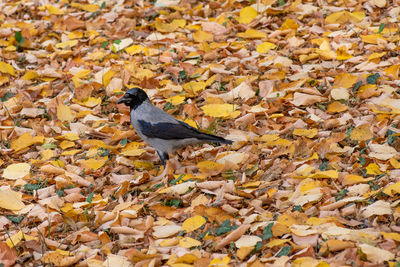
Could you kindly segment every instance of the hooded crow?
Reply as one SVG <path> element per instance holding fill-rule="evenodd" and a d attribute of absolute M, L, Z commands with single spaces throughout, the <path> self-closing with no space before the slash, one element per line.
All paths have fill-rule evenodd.
<path fill-rule="evenodd" d="M 178 120 L 164 111 L 152 105 L 146 93 L 141 89 L 136 87 L 129 90 L 124 95 L 117 103 L 119 104 L 123 103 L 130 107 L 130 115 L 131 123 L 137 134 L 146 142 L 156 150 L 161 162 L 165 166 L 166 162 L 169 158 L 169 155 L 181 148 L 188 145 L 206 143 L 211 143 L 232 144 L 232 141 L 217 136 L 204 133 L 191 126 L 184 122 Z"/>

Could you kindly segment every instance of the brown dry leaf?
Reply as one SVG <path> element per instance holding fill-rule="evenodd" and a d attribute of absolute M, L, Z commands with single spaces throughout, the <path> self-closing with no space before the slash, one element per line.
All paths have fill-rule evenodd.
<path fill-rule="evenodd" d="M 17 253 L 15 249 L 14 248 L 10 248 L 6 243 L 2 242 L 0 242 L 0 262 L 5 266 L 3 267 L 8 267 L 13 266 L 17 258 Z"/>
<path fill-rule="evenodd" d="M 311 105 L 315 103 L 322 102 L 326 101 L 327 99 L 325 97 L 314 95 L 312 95 L 296 92 L 295 91 L 293 101 L 292 99 L 291 103 L 296 106 Z"/>

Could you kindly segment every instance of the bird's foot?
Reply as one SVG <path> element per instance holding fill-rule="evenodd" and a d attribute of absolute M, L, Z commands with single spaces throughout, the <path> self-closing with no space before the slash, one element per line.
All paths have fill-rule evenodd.
<path fill-rule="evenodd" d="M 167 182 L 168 181 L 168 177 L 173 175 L 174 169 L 169 162 L 168 160 L 164 168 L 163 172 L 159 175 L 152 178 L 153 181 L 162 181 L 165 177 Z"/>

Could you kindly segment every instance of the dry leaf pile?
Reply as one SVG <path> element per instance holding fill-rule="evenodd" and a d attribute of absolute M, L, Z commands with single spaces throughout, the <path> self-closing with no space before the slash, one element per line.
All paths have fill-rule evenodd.
<path fill-rule="evenodd" d="M 1 131 L 0 150 L 0 262 L 6 266 L 163 266 L 399 266 L 400 258 L 400 161 L 399 32 L 400 2 L 384 0 L 308 1 L 265 0 L 255 1 L 125 0 L 51 1 L 22 1 L 0 2 L 0 127 Z M 235 141 L 232 146 L 213 146 L 189 147 L 179 152 L 179 164 L 173 176 L 163 182 L 152 179 L 163 171 L 154 150 L 141 141 L 129 125 L 129 109 L 116 103 L 126 89 L 134 86 L 144 87 L 154 104 L 193 126 Z"/>

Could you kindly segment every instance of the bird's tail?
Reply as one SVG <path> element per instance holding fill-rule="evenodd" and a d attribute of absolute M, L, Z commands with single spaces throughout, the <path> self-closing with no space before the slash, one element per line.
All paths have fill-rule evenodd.
<path fill-rule="evenodd" d="M 233 142 L 233 141 L 226 139 L 225 139 L 221 137 L 209 134 L 203 133 L 202 132 L 203 136 L 202 140 L 209 142 L 212 142 L 226 144 L 232 144 Z"/>

